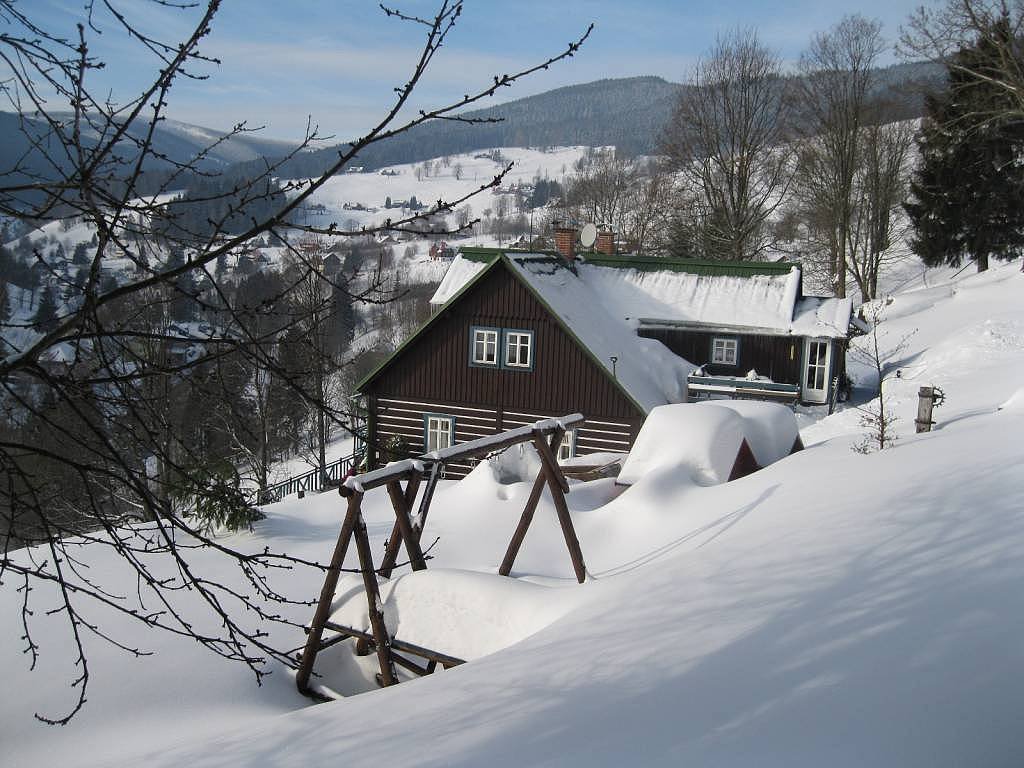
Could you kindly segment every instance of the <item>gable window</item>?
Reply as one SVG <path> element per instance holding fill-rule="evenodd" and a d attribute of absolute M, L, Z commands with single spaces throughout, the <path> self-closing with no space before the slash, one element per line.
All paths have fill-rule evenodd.
<path fill-rule="evenodd" d="M 498 362 L 499 328 L 471 327 L 471 364 L 479 366 L 497 366 Z"/>
<path fill-rule="evenodd" d="M 424 417 L 425 425 L 425 439 L 426 453 L 450 447 L 453 443 L 454 433 L 454 418 L 449 416 L 428 414 Z"/>
<path fill-rule="evenodd" d="M 718 337 L 713 338 L 712 353 L 711 363 L 735 366 L 738 361 L 738 342 L 737 338 Z"/>
<path fill-rule="evenodd" d="M 560 463 L 576 456 L 575 455 L 576 429 L 567 429 L 562 441 L 559 445 L 557 459 Z"/>
<path fill-rule="evenodd" d="M 521 368 L 528 369 L 533 367 L 533 332 L 520 330 L 505 330 L 504 359 L 504 366 L 512 368 Z"/>

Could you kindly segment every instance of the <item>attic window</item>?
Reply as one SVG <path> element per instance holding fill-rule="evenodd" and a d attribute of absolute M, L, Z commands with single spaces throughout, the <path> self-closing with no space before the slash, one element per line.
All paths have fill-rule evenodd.
<path fill-rule="evenodd" d="M 533 343 L 533 332 L 529 331 L 505 329 L 504 366 L 511 368 L 531 369 L 533 365 L 533 357 L 532 353 Z"/>
<path fill-rule="evenodd" d="M 496 366 L 498 362 L 498 350 L 499 328 L 473 327 L 471 331 L 471 344 L 470 359 L 472 364 L 478 366 Z"/>
<path fill-rule="evenodd" d="M 734 366 L 738 364 L 738 340 L 734 338 L 715 337 L 713 340 L 711 363 Z"/>

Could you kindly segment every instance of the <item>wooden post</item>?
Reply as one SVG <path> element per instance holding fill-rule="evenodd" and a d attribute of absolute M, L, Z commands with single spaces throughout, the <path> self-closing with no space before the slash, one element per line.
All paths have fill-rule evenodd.
<path fill-rule="evenodd" d="M 396 515 L 396 524 L 400 531 L 411 566 L 414 571 L 426 569 L 424 557 L 419 544 L 419 537 L 415 535 L 409 513 L 410 505 L 408 499 L 410 495 L 414 499 L 415 485 L 417 485 L 418 474 L 408 481 L 406 492 L 403 493 L 400 483 L 396 481 L 389 482 L 386 486 Z M 409 494 L 410 489 L 414 492 Z"/>
<path fill-rule="evenodd" d="M 361 517 L 360 510 L 362 494 L 355 492 L 348 497 L 347 511 L 325 579 L 296 677 L 296 681 L 299 691 L 305 694 L 309 691 L 309 682 L 316 656 L 319 651 L 325 623 L 329 618 L 331 604 L 334 598 L 337 584 L 357 517 Z"/>
<path fill-rule="evenodd" d="M 538 503 L 542 494 L 545 485 L 546 477 L 542 469 L 538 474 L 535 480 L 529 497 L 523 511 L 521 518 L 509 544 L 498 573 L 503 576 L 508 576 L 511 570 L 533 518 Z"/>
<path fill-rule="evenodd" d="M 929 386 L 923 386 L 919 388 L 919 398 L 917 418 L 915 419 L 916 433 L 930 432 L 933 423 L 932 418 L 932 413 L 934 402 L 934 388 Z"/>
<path fill-rule="evenodd" d="M 559 469 L 553 453 L 548 445 L 542 438 L 540 434 L 535 434 L 534 442 L 542 461 L 543 467 L 542 471 L 546 476 L 547 481 L 570 556 L 578 583 L 584 583 L 586 576 L 586 570 L 580 545 L 574 529 L 565 499 L 563 488 L 567 490 L 568 484 Z"/>
<path fill-rule="evenodd" d="M 499 570 L 499 575 L 505 576 L 509 575 L 533 518 L 544 488 L 546 477 L 542 467 L 538 473 L 517 527 L 511 539 Z M 551 451 L 556 453 L 564 436 L 564 431 L 556 431 L 551 438 Z"/>
<path fill-rule="evenodd" d="M 435 462 L 431 468 L 430 474 L 417 514 L 417 518 L 414 522 L 413 526 L 417 533 L 421 534 L 426 522 L 429 509 L 436 486 L 440 478 L 443 467 L 442 462 Z"/>
<path fill-rule="evenodd" d="M 390 638 L 385 624 L 376 573 L 373 563 L 366 526 L 361 514 L 357 511 L 354 534 L 368 605 L 368 613 L 381 672 L 380 680 L 382 685 L 389 686 L 398 682 L 390 650 L 391 646 Z"/>
<path fill-rule="evenodd" d="M 403 538 L 399 512 L 399 507 L 392 489 L 392 483 L 388 483 L 387 488 L 396 512 L 396 520 L 386 546 L 379 573 L 386 578 L 390 578 L 397 561 L 399 546 Z M 407 511 L 411 508 L 416 496 L 420 482 L 420 475 L 416 473 L 409 479 L 404 493 L 403 506 Z M 417 535 L 417 547 L 419 539 Z M 414 559 L 410 554 L 410 560 Z"/>

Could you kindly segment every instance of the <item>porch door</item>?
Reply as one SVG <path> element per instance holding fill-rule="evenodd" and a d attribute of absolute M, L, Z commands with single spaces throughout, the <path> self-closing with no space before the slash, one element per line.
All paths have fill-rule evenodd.
<path fill-rule="evenodd" d="M 825 403 L 828 399 L 828 394 L 831 346 L 830 341 L 826 339 L 806 339 L 804 349 L 804 369 L 802 381 L 802 399 L 807 402 L 816 403 Z"/>

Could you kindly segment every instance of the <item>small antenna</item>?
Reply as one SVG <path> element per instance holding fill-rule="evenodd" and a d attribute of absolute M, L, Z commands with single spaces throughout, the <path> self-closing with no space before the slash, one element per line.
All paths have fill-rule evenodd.
<path fill-rule="evenodd" d="M 587 223 L 582 227 L 579 237 L 581 245 L 586 248 L 592 248 L 597 240 L 598 231 L 596 225 L 592 223 Z"/>

